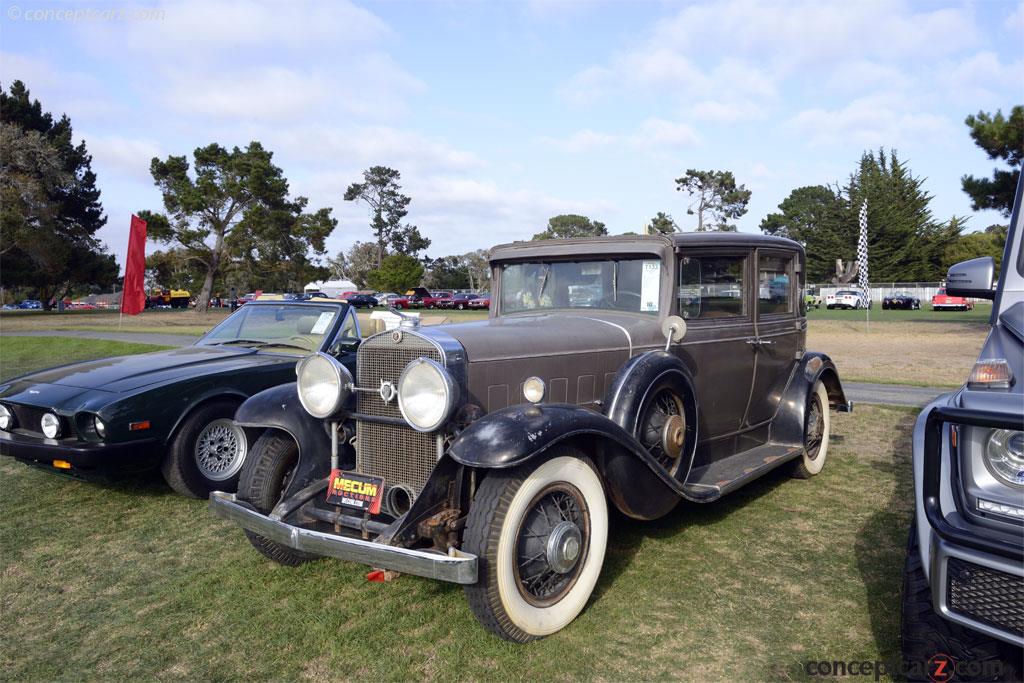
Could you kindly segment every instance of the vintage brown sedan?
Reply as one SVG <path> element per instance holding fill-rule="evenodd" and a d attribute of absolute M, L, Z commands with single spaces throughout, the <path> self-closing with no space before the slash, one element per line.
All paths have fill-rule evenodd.
<path fill-rule="evenodd" d="M 236 414 L 240 424 L 265 430 L 246 461 L 237 495 L 215 492 L 211 497 L 212 511 L 241 525 L 258 551 L 286 565 L 325 555 L 371 565 L 377 578 L 405 572 L 463 584 L 472 611 L 485 627 L 504 638 L 523 643 L 566 627 L 587 604 L 601 571 L 609 534 L 607 501 L 632 518 L 653 521 L 684 500 L 708 504 L 781 466 L 806 479 L 822 470 L 829 450 L 830 408 L 849 409 L 835 367 L 827 356 L 807 350 L 803 289 L 805 256 L 801 245 L 786 239 L 754 235 L 686 234 L 514 243 L 491 250 L 493 304 L 487 321 L 419 329 L 413 320 L 361 343 L 355 378 L 330 356 L 315 354 L 299 363 L 297 386 L 269 390 L 248 400 Z"/>

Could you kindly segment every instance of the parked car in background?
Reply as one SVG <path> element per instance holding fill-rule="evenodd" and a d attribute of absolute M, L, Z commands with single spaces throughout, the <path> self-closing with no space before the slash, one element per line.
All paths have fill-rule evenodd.
<path fill-rule="evenodd" d="M 392 297 L 397 297 L 398 295 L 393 292 L 375 292 L 372 296 L 377 299 L 380 305 L 385 305 L 386 300 Z"/>
<path fill-rule="evenodd" d="M 891 309 L 916 310 L 920 309 L 920 299 L 907 292 L 896 292 L 883 298 L 882 307 L 885 310 Z"/>
<path fill-rule="evenodd" d="M 247 397 L 269 387 L 294 381 L 296 360 L 312 353 L 325 353 L 354 372 L 354 350 L 359 338 L 358 322 L 352 308 L 345 304 L 281 302 L 251 302 L 225 319 L 192 346 L 160 352 L 75 363 L 0 382 L 0 453 L 41 467 L 82 477 L 160 468 L 168 484 L 180 494 L 205 498 L 211 490 L 234 489 L 247 452 L 248 437 L 232 420 L 236 409 Z"/>
<path fill-rule="evenodd" d="M 409 306 L 412 308 L 421 308 L 432 309 L 437 307 L 437 302 L 451 296 L 451 292 L 443 291 L 438 291 L 432 292 L 421 287 L 417 287 L 410 290 L 406 293 L 409 297 Z"/>
<path fill-rule="evenodd" d="M 411 295 L 399 295 L 389 295 L 384 302 L 387 307 L 391 307 L 399 309 L 406 309 L 410 308 Z"/>
<path fill-rule="evenodd" d="M 832 294 L 828 294 L 825 298 L 826 309 L 830 309 L 840 308 L 847 309 L 860 309 L 871 308 L 871 301 L 860 290 L 847 289 L 839 290 Z"/>
<path fill-rule="evenodd" d="M 2 309 L 3 310 L 19 310 L 19 306 L 16 304 L 11 303 L 9 304 L 3 304 Z"/>
<path fill-rule="evenodd" d="M 447 309 L 464 310 L 468 308 L 470 302 L 478 298 L 478 294 L 462 293 L 457 293 L 445 298 L 437 300 L 435 304 L 438 309 Z"/>
<path fill-rule="evenodd" d="M 41 310 L 44 308 L 42 302 L 38 300 L 23 300 L 18 306 L 19 309 L 26 310 Z"/>
<path fill-rule="evenodd" d="M 188 308 L 191 296 L 188 290 L 162 288 L 157 288 L 152 290 L 145 304 L 146 308 L 171 308 L 184 309 Z"/>
<path fill-rule="evenodd" d="M 974 309 L 974 304 L 966 297 L 953 295 L 948 293 L 946 287 L 940 289 L 931 299 L 931 303 L 933 310 L 950 310 L 967 311 Z"/>
<path fill-rule="evenodd" d="M 467 304 L 468 309 L 473 310 L 486 310 L 490 308 L 491 303 L 490 292 L 484 292 L 477 295 L 475 299 L 470 300 Z"/>
<path fill-rule="evenodd" d="M 801 479 L 820 473 L 828 460 L 831 407 L 849 409 L 834 365 L 826 355 L 808 350 L 799 279 L 806 270 L 803 246 L 787 239 L 740 233 L 690 233 L 667 236 L 626 236 L 516 243 L 493 248 L 489 258 L 497 295 L 487 321 L 421 328 L 412 317 L 361 342 L 354 376 L 327 354 L 310 355 L 297 366 L 298 384 L 254 395 L 239 409 L 238 422 L 263 432 L 244 466 L 239 493 L 212 492 L 211 510 L 241 526 L 256 550 L 287 566 L 326 556 L 368 564 L 379 579 L 389 570 L 462 584 L 471 610 L 484 627 L 509 641 L 527 642 L 564 629 L 584 609 L 601 575 L 609 531 L 609 502 L 630 518 L 654 521 L 684 502 L 711 503 L 782 466 Z M 739 299 L 708 294 L 707 285 L 723 282 L 742 290 Z M 658 584 L 667 601 L 678 595 L 678 585 L 669 579 Z M 781 284 L 761 298 L 756 282 L 769 277 Z M 749 610 L 749 597 L 734 593 L 735 609 Z M 779 273 L 789 275 L 784 293 Z"/>
<path fill-rule="evenodd" d="M 344 298 L 353 308 L 372 308 L 378 305 L 377 299 L 367 294 L 355 294 Z"/>
<path fill-rule="evenodd" d="M 1024 215 L 1024 180 L 1018 185 L 997 288 L 993 290 L 995 264 L 991 256 L 958 263 L 949 269 L 945 297 L 993 299 L 989 334 L 963 387 L 939 397 L 921 411 L 912 433 L 914 514 L 910 530 L 903 576 L 901 637 L 905 670 L 942 655 L 960 676 L 939 678 L 929 669 L 908 680 L 952 680 L 1021 681 L 1024 677 L 1024 411 Z"/>
<path fill-rule="evenodd" d="M 808 289 L 804 294 L 804 300 L 805 308 L 809 309 L 811 308 L 820 309 L 822 301 L 822 297 Z"/>

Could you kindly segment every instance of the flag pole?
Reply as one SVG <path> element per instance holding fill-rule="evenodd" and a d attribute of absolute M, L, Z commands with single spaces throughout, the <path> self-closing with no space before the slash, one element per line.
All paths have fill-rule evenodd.
<path fill-rule="evenodd" d="M 867 204 L 867 198 L 862 204 L 859 214 L 859 233 L 857 253 L 858 259 L 858 278 L 862 294 L 865 301 L 865 334 L 869 333 L 870 327 L 870 309 L 871 305 L 869 279 L 868 260 L 868 238 L 867 229 L 868 225 Z"/>

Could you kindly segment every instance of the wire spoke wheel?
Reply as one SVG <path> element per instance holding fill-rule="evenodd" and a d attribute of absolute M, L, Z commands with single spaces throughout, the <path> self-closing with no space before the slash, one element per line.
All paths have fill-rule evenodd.
<path fill-rule="evenodd" d="M 212 421 L 202 430 L 196 440 L 194 456 L 197 468 L 202 475 L 211 481 L 221 481 L 231 478 L 240 470 L 245 458 L 246 448 L 246 440 L 243 430 L 230 419 L 221 418 Z"/>
<path fill-rule="evenodd" d="M 824 415 L 823 409 L 819 395 L 816 392 L 811 398 L 805 429 L 805 449 L 808 458 L 812 460 L 816 459 L 820 451 L 823 436 L 825 428 Z"/>
<path fill-rule="evenodd" d="M 664 388 L 659 391 L 648 404 L 639 422 L 640 428 L 640 441 L 668 473 L 675 476 L 681 465 L 687 427 L 683 401 L 674 391 Z"/>
<path fill-rule="evenodd" d="M 556 603 L 571 589 L 578 576 L 587 554 L 590 522 L 588 508 L 581 492 L 569 483 L 558 483 L 544 489 L 534 498 L 517 532 L 515 574 L 520 594 L 530 604 L 541 607 Z"/>

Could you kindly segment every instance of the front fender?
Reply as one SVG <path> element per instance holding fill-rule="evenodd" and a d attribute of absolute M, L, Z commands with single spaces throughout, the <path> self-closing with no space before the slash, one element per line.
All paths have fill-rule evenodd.
<path fill-rule="evenodd" d="M 587 437 L 597 440 L 601 450 L 626 451 L 646 465 L 664 485 L 680 496 L 689 499 L 681 482 L 668 475 L 657 462 L 632 435 L 602 414 L 579 406 L 567 404 L 546 404 L 542 405 L 517 405 L 493 412 L 476 421 L 460 433 L 447 452 L 453 460 L 465 466 L 489 469 L 505 469 L 525 463 L 538 456 L 551 447 L 574 438 Z"/>
<path fill-rule="evenodd" d="M 234 419 L 236 423 L 244 427 L 262 429 L 277 429 L 288 433 L 297 444 L 299 453 L 297 467 L 284 497 L 290 496 L 315 481 L 324 479 L 330 474 L 330 457 L 331 447 L 330 438 L 324 422 L 306 412 L 299 401 L 296 383 L 292 382 L 267 389 L 252 396 L 239 407 Z M 340 465 L 344 469 L 353 469 L 355 465 L 355 454 L 351 446 L 343 439 L 339 446 Z"/>

